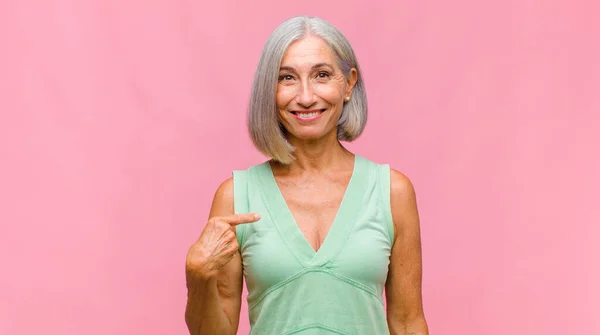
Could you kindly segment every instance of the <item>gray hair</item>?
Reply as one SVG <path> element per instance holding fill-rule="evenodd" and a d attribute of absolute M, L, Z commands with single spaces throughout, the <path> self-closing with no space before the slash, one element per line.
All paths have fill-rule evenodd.
<path fill-rule="evenodd" d="M 291 163 L 294 159 L 293 152 L 295 148 L 287 141 L 285 131 L 278 118 L 276 103 L 276 92 L 280 67 L 284 54 L 292 43 L 307 36 L 314 36 L 325 40 L 334 52 L 339 67 L 347 78 L 351 73 L 351 69 L 356 68 L 358 75 L 358 79 L 353 89 L 350 101 L 345 102 L 338 123 L 338 139 L 344 141 L 352 141 L 359 137 L 363 131 L 367 121 L 367 98 L 361 71 L 352 47 L 346 38 L 338 29 L 328 22 L 318 17 L 302 16 L 296 16 L 285 21 L 276 28 L 266 41 L 254 78 L 248 112 L 248 129 L 252 140 L 255 146 L 259 151 L 275 160 L 285 164 Z"/>

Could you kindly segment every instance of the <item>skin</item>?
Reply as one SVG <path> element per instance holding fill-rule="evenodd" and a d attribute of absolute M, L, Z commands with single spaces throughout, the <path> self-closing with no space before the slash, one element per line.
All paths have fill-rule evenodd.
<path fill-rule="evenodd" d="M 242 265 L 234 230 L 235 225 L 257 221 L 254 213 L 242 215 L 234 215 L 233 181 L 230 177 L 220 185 L 215 194 L 209 215 L 209 219 L 198 240 L 190 247 L 186 259 L 186 281 L 188 293 L 185 315 L 186 324 L 191 335 L 216 334 L 237 334 L 241 304 L 242 284 Z"/>
<path fill-rule="evenodd" d="M 356 69 L 352 69 L 347 77 L 342 73 L 329 46 L 319 38 L 310 36 L 291 44 L 282 61 L 276 97 L 278 116 L 287 132 L 288 141 L 296 148 L 294 163 L 285 165 L 270 161 L 277 183 L 301 231 L 314 250 L 318 250 L 326 237 L 336 214 L 353 171 L 354 155 L 343 147 L 337 138 L 337 124 L 346 98 L 351 96 L 358 75 Z M 254 221 L 254 213 L 233 216 L 233 183 L 231 177 L 220 185 L 215 195 L 207 224 L 198 240 L 189 249 L 186 264 L 188 299 L 186 310 L 186 321 L 191 334 L 233 334 L 237 332 L 241 304 L 242 282 L 242 263 L 232 226 Z M 421 279 L 422 275 L 420 227 L 414 188 L 406 175 L 391 169 L 391 207 L 394 224 L 394 238 L 386 287 L 388 325 L 392 335 L 428 335 L 428 330 L 423 311 L 421 291 Z M 307 111 L 322 112 L 316 120 L 310 122 L 299 120 L 297 115 Z"/>

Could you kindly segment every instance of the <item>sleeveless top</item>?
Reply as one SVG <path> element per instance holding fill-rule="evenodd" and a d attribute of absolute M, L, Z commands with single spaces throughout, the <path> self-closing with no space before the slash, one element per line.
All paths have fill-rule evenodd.
<path fill-rule="evenodd" d="M 235 213 L 255 212 L 261 215 L 261 219 L 254 223 L 238 225 L 236 231 L 248 293 L 247 298 L 251 328 L 250 334 L 378 334 L 389 334 L 383 296 L 393 240 L 393 227 L 390 202 L 390 170 L 388 165 L 379 165 L 355 154 L 354 170 L 333 223 L 319 250 L 315 252 L 297 225 L 276 182 L 268 161 L 245 170 L 233 170 Z"/>

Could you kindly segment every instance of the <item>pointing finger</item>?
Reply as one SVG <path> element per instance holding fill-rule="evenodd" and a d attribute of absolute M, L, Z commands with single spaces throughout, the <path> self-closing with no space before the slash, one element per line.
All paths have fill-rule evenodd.
<path fill-rule="evenodd" d="M 259 214 L 253 213 L 247 213 L 245 214 L 239 214 L 223 217 L 219 217 L 218 219 L 227 223 L 234 227 L 240 224 L 250 223 L 258 221 L 261 218 Z"/>

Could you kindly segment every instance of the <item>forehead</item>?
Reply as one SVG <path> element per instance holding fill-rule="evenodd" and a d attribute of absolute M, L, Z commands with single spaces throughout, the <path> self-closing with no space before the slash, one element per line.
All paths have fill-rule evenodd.
<path fill-rule="evenodd" d="M 329 63 L 335 66 L 335 56 L 333 51 L 329 45 L 322 38 L 310 36 L 294 42 L 289 47 L 283 57 L 281 66 L 289 66 L 300 67 L 303 65 L 310 65 L 318 63 Z"/>

